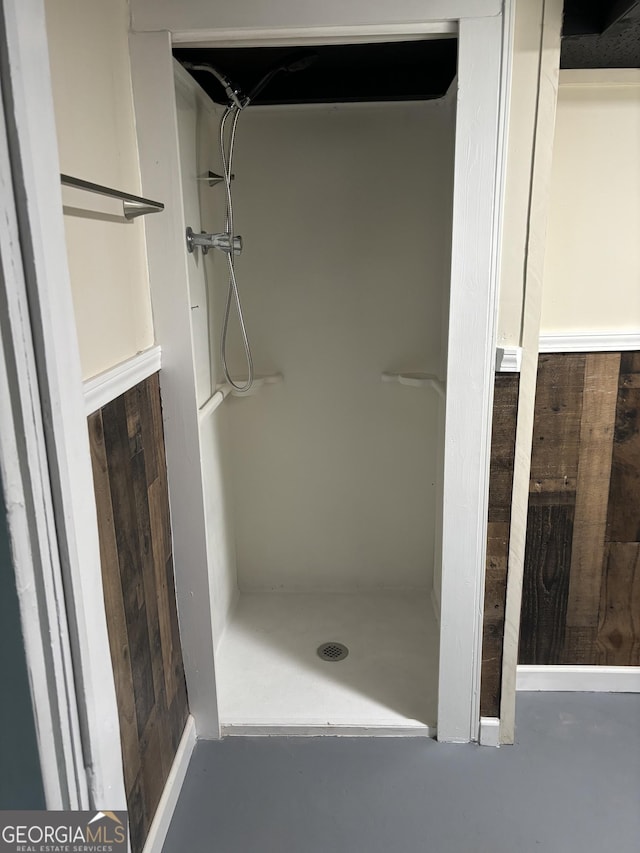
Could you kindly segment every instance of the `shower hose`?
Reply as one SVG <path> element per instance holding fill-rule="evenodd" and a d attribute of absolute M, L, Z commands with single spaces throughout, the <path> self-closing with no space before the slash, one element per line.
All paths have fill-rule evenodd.
<path fill-rule="evenodd" d="M 226 195 L 226 220 L 225 229 L 229 237 L 229 250 L 227 256 L 229 275 L 229 282 L 223 322 L 221 342 L 221 359 L 225 380 L 238 392 L 247 392 L 253 384 L 254 376 L 253 360 L 236 279 L 234 251 L 234 225 L 233 202 L 231 185 L 232 175 L 232 165 L 237 124 L 242 109 L 235 104 L 230 104 L 225 110 L 220 123 L 219 141 Z M 227 362 L 227 342 L 232 302 L 235 303 L 248 369 L 248 377 L 246 382 L 242 383 L 237 382 L 231 377 Z M 229 119 L 231 119 L 230 131 L 225 141 L 225 130 Z"/>

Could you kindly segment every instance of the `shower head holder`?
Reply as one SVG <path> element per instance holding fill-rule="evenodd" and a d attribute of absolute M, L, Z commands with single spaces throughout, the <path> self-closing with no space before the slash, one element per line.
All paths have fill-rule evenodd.
<path fill-rule="evenodd" d="M 207 172 L 207 176 L 203 177 L 197 179 L 198 181 L 207 182 L 210 187 L 213 187 L 220 183 L 224 183 L 226 179 L 224 176 L 210 170 Z M 235 178 L 235 174 L 232 173 L 229 177 L 232 182 Z"/>

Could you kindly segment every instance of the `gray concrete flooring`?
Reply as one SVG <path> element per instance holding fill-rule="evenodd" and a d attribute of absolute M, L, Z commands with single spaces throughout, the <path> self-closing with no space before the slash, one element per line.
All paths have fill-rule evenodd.
<path fill-rule="evenodd" d="M 498 749 L 438 744 L 431 740 L 334 738 L 231 738 L 218 742 L 198 742 L 164 847 L 164 853 L 494 853 L 638 853 L 640 849 L 640 695 L 519 693 L 517 745 Z"/>

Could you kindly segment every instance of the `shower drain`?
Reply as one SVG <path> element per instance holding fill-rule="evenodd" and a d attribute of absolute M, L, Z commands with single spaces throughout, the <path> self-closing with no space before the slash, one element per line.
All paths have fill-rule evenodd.
<path fill-rule="evenodd" d="M 326 642 L 319 646 L 317 650 L 317 654 L 323 661 L 334 662 L 342 660 L 348 656 L 349 650 L 345 645 L 337 642 Z"/>

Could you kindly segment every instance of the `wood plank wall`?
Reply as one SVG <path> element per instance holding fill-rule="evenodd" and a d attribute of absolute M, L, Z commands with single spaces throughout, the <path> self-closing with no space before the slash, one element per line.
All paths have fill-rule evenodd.
<path fill-rule="evenodd" d="M 98 517 L 103 583 L 111 653 L 119 711 L 124 774 L 128 801 L 132 849 L 136 853 L 142 850 L 189 714 L 179 633 L 174 586 L 171 536 L 159 380 L 157 373 L 91 415 L 88 421 Z"/>
<path fill-rule="evenodd" d="M 499 716 L 507 572 L 515 448 L 515 439 L 519 384 L 519 373 L 496 374 L 494 393 L 488 525 L 481 686 L 481 716 Z"/>
<path fill-rule="evenodd" d="M 624 353 L 560 354 L 541 355 L 539 360 L 520 639 L 520 664 L 640 665 L 640 352 Z"/>

